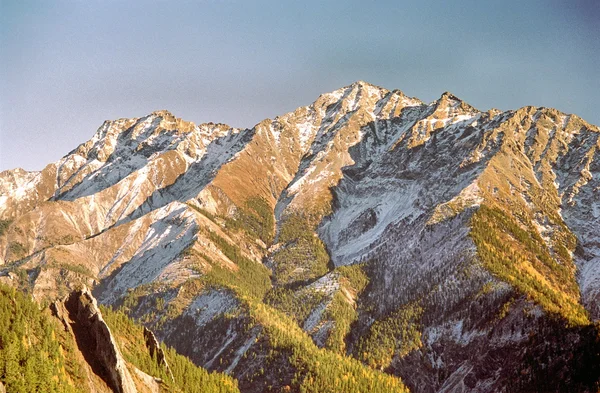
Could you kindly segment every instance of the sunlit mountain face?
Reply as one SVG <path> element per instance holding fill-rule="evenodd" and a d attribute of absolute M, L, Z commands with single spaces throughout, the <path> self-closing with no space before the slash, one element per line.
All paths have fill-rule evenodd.
<path fill-rule="evenodd" d="M 360 81 L 317 98 L 316 102 L 244 130 L 213 123 L 197 125 L 160 110 L 141 118 L 106 121 L 89 140 L 38 173 L 18 169 L 0 172 L 0 354 L 13 363 L 0 360 L 0 379 L 11 392 L 37 388 L 46 377 L 63 391 L 318 392 L 598 392 L 600 376 L 600 345 L 597 321 L 600 317 L 600 129 L 578 117 L 548 108 L 526 107 L 513 111 L 478 110 L 448 92 L 430 103 Z M 37 345 L 44 345 L 48 373 L 21 383 L 15 375 L 26 369 Z M 7 315 L 19 315 L 36 329 L 28 330 Z"/>

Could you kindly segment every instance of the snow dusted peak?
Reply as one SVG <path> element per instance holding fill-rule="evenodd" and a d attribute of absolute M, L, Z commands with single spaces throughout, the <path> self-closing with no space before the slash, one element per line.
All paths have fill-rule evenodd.
<path fill-rule="evenodd" d="M 352 93 L 355 93 L 349 95 L 354 95 L 358 94 L 366 96 L 364 97 L 374 98 L 378 100 L 382 98 L 389 93 L 389 90 L 369 83 L 361 80 L 359 80 L 344 88 L 348 90 Z"/>
<path fill-rule="evenodd" d="M 317 102 L 323 98 L 329 98 L 332 102 L 331 103 L 339 101 L 354 101 L 362 96 L 373 97 L 378 97 L 375 99 L 380 99 L 390 91 L 381 87 L 362 81 L 357 81 L 349 85 L 336 90 L 332 92 L 321 95 L 317 101 Z"/>
<path fill-rule="evenodd" d="M 381 87 L 361 80 L 359 80 L 350 85 L 350 87 L 357 88 L 373 93 L 378 94 L 382 93 L 386 94 L 390 91 L 386 89 Z"/>
<path fill-rule="evenodd" d="M 206 137 L 212 140 L 217 137 L 220 137 L 224 135 L 229 132 L 236 133 L 240 131 L 239 129 L 235 128 L 223 123 L 214 123 L 211 122 L 207 123 L 203 123 L 195 127 L 195 132 L 202 136 L 203 138 Z"/>
<path fill-rule="evenodd" d="M 54 199 L 74 200 L 114 186 L 125 178 L 137 176 L 138 171 L 143 174 L 160 165 L 157 160 L 166 163 L 167 167 L 171 167 L 179 162 L 192 162 L 204 154 L 205 147 L 214 139 L 227 133 L 227 131 L 217 132 L 213 130 L 203 130 L 193 123 L 177 118 L 167 110 L 159 110 L 141 118 L 121 119 L 104 122 L 92 138 L 79 146 L 56 163 L 55 186 Z"/>
<path fill-rule="evenodd" d="M 175 118 L 175 117 L 170 111 L 163 109 L 162 110 L 158 110 L 154 111 L 149 115 L 151 116 L 158 117 L 171 118 Z"/>
<path fill-rule="evenodd" d="M 388 90 L 379 86 L 360 80 L 358 80 L 348 85 L 336 90 L 332 93 L 341 92 L 348 91 L 346 90 L 361 89 L 388 92 Z"/>
<path fill-rule="evenodd" d="M 440 120 L 446 123 L 454 123 L 458 121 L 463 121 L 472 118 L 481 112 L 449 92 L 444 92 L 439 99 L 431 104 L 435 109 L 431 116 L 431 119 Z"/>
<path fill-rule="evenodd" d="M 475 108 L 461 100 L 449 92 L 444 92 L 439 99 L 428 105 L 423 117 L 414 124 L 411 128 L 411 137 L 409 145 L 412 147 L 420 145 L 427 141 L 434 131 L 441 130 L 459 123 L 462 125 L 474 124 L 480 116 L 481 112 Z"/>
<path fill-rule="evenodd" d="M 398 89 L 396 89 L 392 91 L 393 96 L 394 95 L 400 97 L 400 99 L 404 106 L 416 106 L 425 105 L 425 103 L 421 100 L 415 97 L 411 97 L 407 95 L 402 91 Z"/>
<path fill-rule="evenodd" d="M 382 100 L 383 98 L 393 96 L 399 99 L 403 106 L 417 106 L 426 104 L 423 101 L 415 97 L 411 97 L 409 96 L 399 89 L 395 89 L 391 91 L 382 87 L 360 80 L 342 89 L 356 89 L 361 91 L 365 95 L 376 98 L 378 100 Z M 449 95 L 457 100 L 459 99 L 449 93 L 443 93 Z"/>
<path fill-rule="evenodd" d="M 355 86 L 362 87 L 367 87 L 367 86 L 379 89 L 384 89 L 380 87 L 362 80 L 357 80 L 347 87 L 357 87 Z"/>
<path fill-rule="evenodd" d="M 34 191 L 35 185 L 34 181 L 38 176 L 40 172 L 28 172 L 21 168 L 17 168 L 13 170 L 8 170 L 0 172 L 0 213 L 8 207 L 4 204 L 10 195 L 14 195 L 18 197 L 23 197 L 30 191 Z"/>
<path fill-rule="evenodd" d="M 408 96 L 402 91 L 398 89 L 390 90 L 362 81 L 357 81 L 350 85 L 328 94 L 335 98 L 340 104 L 340 108 L 344 108 L 346 112 L 354 111 L 360 108 L 369 113 L 374 118 L 389 118 L 399 116 L 403 108 L 407 107 L 426 106 L 424 102 L 417 98 Z"/>
<path fill-rule="evenodd" d="M 208 122 L 206 123 L 201 123 L 198 127 L 202 128 L 219 129 L 224 128 L 230 129 L 234 128 L 224 123 L 218 123 Z"/>
<path fill-rule="evenodd" d="M 444 91 L 446 92 L 443 92 L 440 98 L 440 100 L 445 99 L 453 100 L 457 101 L 461 101 L 460 99 L 450 92 L 448 91 Z"/>
<path fill-rule="evenodd" d="M 463 113 L 479 112 L 478 110 L 462 100 L 450 92 L 446 91 L 441 96 L 438 100 L 433 103 L 435 105 L 440 109 L 447 109 L 451 110 L 465 112 Z"/>

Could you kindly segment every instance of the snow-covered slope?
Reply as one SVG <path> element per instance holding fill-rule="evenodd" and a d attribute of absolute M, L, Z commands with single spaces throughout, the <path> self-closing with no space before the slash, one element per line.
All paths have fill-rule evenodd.
<path fill-rule="evenodd" d="M 210 123 L 197 126 L 160 110 L 142 118 L 106 121 L 91 139 L 40 172 L 8 171 L 0 173 L 0 262 L 4 281 L 29 287 L 37 298 L 55 297 L 85 282 L 102 303 L 121 307 L 157 332 L 158 336 L 209 369 L 224 371 L 238 378 L 243 391 L 263 391 L 268 386 L 301 390 L 320 378 L 300 372 L 316 365 L 293 355 L 301 344 L 305 354 L 324 346 L 324 355 L 359 359 L 367 370 L 377 369 L 402 378 L 411 390 L 426 392 L 484 392 L 530 390 L 546 383 L 575 390 L 593 387 L 595 369 L 580 365 L 595 350 L 593 321 L 600 318 L 600 198 L 599 129 L 574 116 L 551 109 L 527 107 L 514 111 L 479 111 L 448 92 L 430 104 L 361 81 L 319 97 L 314 103 L 245 130 Z M 275 358 L 282 366 L 264 371 Z M 315 376 L 334 375 L 316 367 Z M 498 363 L 498 352 L 507 360 Z"/>

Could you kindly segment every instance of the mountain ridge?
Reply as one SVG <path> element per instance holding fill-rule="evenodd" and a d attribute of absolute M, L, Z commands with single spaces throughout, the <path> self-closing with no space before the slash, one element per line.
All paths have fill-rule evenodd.
<path fill-rule="evenodd" d="M 92 138 L 40 172 L 8 171 L 0 172 L 0 266 L 5 283 L 17 281 L 38 299 L 61 297 L 81 283 L 90 286 L 101 303 L 121 308 L 157 333 L 158 337 L 209 370 L 226 371 L 238 379 L 241 391 L 326 388 L 325 373 L 297 350 L 322 356 L 326 364 L 341 355 L 349 371 L 358 359 L 368 369 L 401 378 L 411 390 L 425 392 L 530 390 L 543 383 L 592 391 L 596 376 L 582 376 L 579 361 L 593 356 L 594 344 L 587 349 L 576 343 L 594 343 L 594 323 L 600 316 L 600 253 L 594 228 L 600 226 L 600 166 L 598 158 L 600 128 L 551 108 L 524 107 L 513 111 L 479 111 L 447 91 L 431 104 L 360 81 L 318 97 L 315 102 L 243 130 L 222 124 L 185 122 L 164 109 L 140 118 L 106 121 Z M 277 359 L 281 372 L 264 374 L 270 353 Z M 548 356 L 541 334 L 552 338 L 549 345 L 558 355 Z M 508 354 L 505 364 L 497 364 L 496 353 Z M 575 339 L 570 344 L 557 338 L 562 334 Z M 540 370 L 531 361 L 548 365 Z M 383 384 L 399 382 L 376 378 Z"/>

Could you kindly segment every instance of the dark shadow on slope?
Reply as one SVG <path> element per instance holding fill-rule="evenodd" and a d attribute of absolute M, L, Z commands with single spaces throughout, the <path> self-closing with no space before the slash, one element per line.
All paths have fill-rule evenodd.
<path fill-rule="evenodd" d="M 344 93 L 340 99 L 326 108 L 325 115 L 307 153 L 301 158 L 299 166 L 293 179 L 288 184 L 281 193 L 276 203 L 274 212 L 277 225 L 279 226 L 281 215 L 292 200 L 288 193 L 289 188 L 305 175 L 310 166 L 314 160 L 317 153 L 323 149 L 336 135 L 335 131 L 344 125 L 348 119 L 355 111 L 350 111 L 343 116 L 334 124 L 332 124 L 335 113 L 347 96 L 351 93 L 352 89 L 348 88 Z M 276 239 L 280 229 L 276 228 Z"/>
<path fill-rule="evenodd" d="M 545 320 L 540 322 L 535 334 L 531 336 L 526 345 L 527 350 L 523 351 L 524 355 L 519 366 L 508 379 L 510 383 L 508 392 L 597 392 L 600 388 L 600 325 L 592 325 L 581 327 L 566 327 L 564 321 L 555 319 L 548 316 Z"/>
<path fill-rule="evenodd" d="M 273 392 L 286 391 L 306 375 L 308 371 L 297 368 L 291 361 L 294 357 L 291 349 L 274 348 L 262 326 L 255 326 L 242 306 L 241 312 L 232 313 L 222 312 L 214 316 L 200 327 L 190 310 L 167 322 L 157 329 L 157 333 L 167 345 L 172 346 L 181 354 L 188 357 L 197 365 L 212 371 L 225 372 L 237 379 L 241 392 Z M 201 315 L 204 310 L 195 310 L 195 316 Z M 276 370 L 266 370 L 276 364 Z"/>
<path fill-rule="evenodd" d="M 402 137 L 420 118 L 413 108 L 405 108 L 399 116 L 389 121 L 380 121 L 376 127 L 372 122 L 365 126 L 363 140 L 348 150 L 355 164 L 342 169 L 343 177 L 336 186 L 330 189 L 333 195 L 332 214 L 322 220 L 319 231 L 330 255 L 334 255 L 335 247 L 352 244 L 373 229 L 379 231 L 370 243 L 366 242 L 353 259 L 340 260 L 336 264 L 368 262 L 367 268 L 370 284 L 364 292 L 368 298 L 357 300 L 370 312 L 360 311 L 362 316 L 352 325 L 346 347 L 352 352 L 354 345 L 368 330 L 372 323 L 411 301 L 424 298 L 464 263 L 464 246 L 459 239 L 467 237 L 465 222 L 472 213 L 467 210 L 463 216 L 451 219 L 429 228 L 427 224 L 435 206 L 453 199 L 486 168 L 489 160 L 500 147 L 501 140 L 491 141 L 486 155 L 473 164 L 463 165 L 465 160 L 483 140 L 485 132 L 459 123 L 434 131 L 430 139 L 420 146 L 409 148 L 409 138 Z M 397 200 L 407 206 L 398 206 L 399 210 L 415 210 L 414 215 L 403 218 L 382 217 L 386 212 L 380 210 L 380 206 L 371 206 L 369 200 L 373 193 L 394 196 L 407 196 Z M 327 234 L 327 227 L 341 210 L 349 207 L 356 217 L 336 234 Z M 440 299 L 432 298 L 427 305 L 436 316 L 447 311 Z M 435 248 L 444 244 L 451 251 L 445 256 L 435 256 Z M 477 282 L 485 280 L 476 273 L 471 279 Z M 351 195 L 359 200 L 347 199 L 345 195 Z M 338 236 L 334 243 L 330 242 L 333 235 Z M 433 265 L 423 263 L 430 260 L 435 261 Z M 411 195 L 412 190 L 419 190 L 415 195 Z M 462 291 L 457 297 L 466 296 Z"/>
<path fill-rule="evenodd" d="M 436 131 L 424 145 L 410 149 L 402 143 L 378 162 L 371 162 L 360 144 L 350 149 L 356 164 L 343 169 L 344 178 L 332 190 L 335 196 L 334 213 L 324 223 L 335 218 L 336 211 L 348 206 L 343 194 L 360 195 L 361 185 L 376 179 L 393 183 L 398 193 L 416 183 L 421 189 L 409 208 L 416 207 L 422 212 L 419 216 L 389 224 L 365 251 L 370 283 L 359 301 L 359 319 L 352 326 L 347 345 L 355 355 L 356 343 L 367 334 L 374 321 L 381 321 L 397 309 L 411 303 L 418 303 L 424 310 L 419 322 L 424 327 L 437 329 L 442 339 L 423 337 L 423 346 L 400 360 L 397 356 L 387 372 L 400 376 L 414 392 L 459 391 L 497 391 L 501 389 L 511 392 L 597 392 L 600 375 L 598 360 L 600 351 L 597 327 L 567 328 L 564 321 L 544 315 L 537 322 L 527 318 L 533 308 L 531 304 L 518 311 L 524 320 L 498 320 L 502 307 L 520 296 L 507 285 L 505 289 L 485 293 L 486 284 L 494 283 L 490 273 L 477 263 L 475 252 L 468 236 L 468 223 L 474 208 L 433 225 L 427 224 L 434 207 L 453 198 L 482 172 L 501 144 L 502 140 L 490 141 L 492 147 L 480 161 L 466 165 L 460 165 L 482 140 L 483 133 L 472 127 L 456 128 L 450 132 L 447 128 Z M 365 220 L 348 225 L 372 227 L 373 214 L 364 214 Z M 476 384 L 481 381 L 494 382 L 490 390 Z M 525 337 L 525 342 L 514 341 L 520 335 Z M 352 242 L 356 239 L 349 236 L 346 242 Z M 459 338 L 451 338 L 455 331 Z M 370 136 L 365 135 L 365 144 Z M 446 331 L 439 329 L 450 326 Z"/>
<path fill-rule="evenodd" d="M 524 298 L 514 292 L 509 292 L 502 300 L 511 300 L 515 310 L 499 321 L 496 314 L 502 303 L 491 298 L 480 305 L 481 315 L 472 308 L 470 318 L 479 319 L 479 326 L 488 326 L 486 334 L 476 335 L 468 342 L 457 342 L 448 334 L 432 344 L 425 346 L 401 359 L 396 358 L 386 372 L 400 376 L 412 392 L 431 393 L 442 391 L 492 392 L 503 391 L 510 393 L 539 393 L 562 392 L 568 393 L 597 392 L 600 385 L 600 338 L 597 325 L 578 327 L 566 327 L 564 321 L 546 314 L 539 317 L 523 312 L 532 306 Z M 441 359 L 443 367 L 430 364 L 432 359 Z M 456 310 L 452 318 L 464 318 L 464 308 L 462 314 Z"/>
<path fill-rule="evenodd" d="M 468 122 L 459 122 L 434 131 L 429 139 L 421 145 L 408 148 L 410 138 L 403 136 L 428 112 L 420 113 L 424 108 L 405 107 L 399 116 L 389 120 L 379 120 L 376 126 L 373 121 L 363 127 L 364 136 L 360 142 L 349 149 L 350 155 L 354 161 L 353 165 L 342 168 L 342 177 L 336 186 L 330 188 L 333 198 L 332 214 L 323 219 L 319 229 L 320 234 L 330 253 L 334 255 L 332 248 L 337 248 L 351 243 L 369 231 L 376 230 L 380 232 L 371 245 L 365 245 L 363 250 L 367 252 L 377 246 L 379 240 L 392 224 L 399 220 L 390 217 L 385 218 L 380 215 L 393 213 L 393 209 L 402 210 L 412 210 L 429 215 L 433 212 L 433 208 L 456 197 L 464 188 L 478 177 L 486 167 L 489 160 L 500 147 L 501 141 L 490 141 L 490 148 L 480 160 L 471 164 L 464 164 L 477 146 L 483 141 L 485 131 L 468 126 Z M 355 221 L 348 225 L 342 236 L 327 233 L 327 226 L 337 218 L 336 214 L 341 208 L 350 204 L 359 209 L 364 205 L 363 211 L 358 213 Z M 397 198 L 399 202 L 389 211 L 382 211 L 380 206 L 370 206 L 368 202 L 374 192 L 388 194 Z M 362 196 L 364 200 L 350 201 L 344 199 L 344 195 Z M 356 227 L 364 227 L 366 232 L 351 231 Z M 381 223 L 384 219 L 387 226 L 382 228 Z M 412 194 L 416 189 L 417 195 Z M 337 264 L 342 262 L 333 260 Z"/>
<path fill-rule="evenodd" d="M 113 281 L 117 277 L 121 271 L 126 265 L 125 262 L 118 267 L 113 270 L 109 275 L 103 278 L 99 277 L 99 281 L 97 285 L 92 288 L 92 295 L 97 299 L 100 304 L 105 304 L 117 309 L 123 305 L 124 299 L 123 297 L 117 299 L 110 303 L 102 302 L 102 295 L 104 292 L 109 290 L 109 286 Z"/>
<path fill-rule="evenodd" d="M 319 227 L 319 234 L 323 234 L 322 228 L 334 217 L 341 204 L 338 190 L 354 190 L 363 188 L 362 192 L 352 193 L 359 196 L 368 193 L 370 185 L 361 183 L 363 179 L 378 178 L 393 184 L 382 192 L 393 193 L 398 188 L 398 194 L 402 194 L 402 188 L 413 184 L 426 190 L 431 186 L 427 183 L 437 186 L 440 179 L 428 179 L 427 172 L 437 170 L 443 172 L 445 189 L 436 201 L 427 201 L 425 209 L 429 209 L 458 195 L 465 185 L 456 183 L 457 173 L 470 182 L 478 176 L 486 165 L 489 154 L 476 164 L 470 167 L 466 165 L 461 167 L 462 162 L 483 139 L 484 132 L 475 133 L 473 128 L 467 130 L 468 121 L 459 122 L 433 132 L 432 137 L 422 145 L 408 149 L 408 138 L 402 139 L 417 122 L 430 114 L 432 108 L 423 105 L 403 108 L 398 117 L 390 119 L 368 122 L 361 130 L 363 137 L 357 144 L 349 148 L 349 153 L 356 164 L 342 168 L 342 178 L 336 187 L 330 190 L 333 197 L 332 205 L 333 215 L 323 218 Z M 331 121 L 324 121 L 313 142 L 309 151 L 302 159 L 295 177 L 282 193 L 276 205 L 275 212 L 278 224 L 281 225 L 281 215 L 292 199 L 288 192 L 290 186 L 307 173 L 319 152 L 337 135 L 336 129 L 343 127 L 355 112 L 346 113 L 331 129 Z M 359 215 L 366 222 L 354 222 L 346 227 L 346 245 L 363 233 L 356 233 L 349 237 L 352 228 L 363 227 L 367 232 L 375 228 L 379 222 L 377 209 L 366 205 L 367 213 Z M 336 261 L 332 259 L 332 245 L 327 237 L 321 236 L 325 243 L 329 257 L 328 271 L 335 269 Z M 301 280 L 291 283 L 294 289 L 314 281 L 316 277 L 312 277 L 308 280 Z M 328 111 L 337 110 L 337 104 L 331 106 Z M 383 232 L 386 228 L 380 227 L 378 231 Z M 356 207 L 361 209 L 359 200 Z"/>

